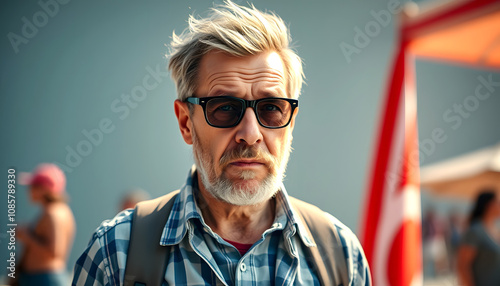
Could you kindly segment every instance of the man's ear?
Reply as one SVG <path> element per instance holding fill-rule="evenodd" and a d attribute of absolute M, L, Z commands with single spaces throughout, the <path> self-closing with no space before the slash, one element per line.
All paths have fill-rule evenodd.
<path fill-rule="evenodd" d="M 190 113 L 188 104 L 177 99 L 176 101 L 175 99 L 174 106 L 175 114 L 178 120 L 179 128 L 181 132 L 181 134 L 184 140 L 187 144 L 191 145 L 193 144 L 192 133 L 192 122 L 190 117 Z"/>

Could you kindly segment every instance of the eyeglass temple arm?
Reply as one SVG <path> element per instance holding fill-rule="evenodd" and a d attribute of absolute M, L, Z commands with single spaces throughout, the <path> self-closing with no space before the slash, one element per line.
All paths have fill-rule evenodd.
<path fill-rule="evenodd" d="M 185 100 L 188 102 L 194 104 L 200 104 L 200 99 L 195 97 L 189 97 Z"/>

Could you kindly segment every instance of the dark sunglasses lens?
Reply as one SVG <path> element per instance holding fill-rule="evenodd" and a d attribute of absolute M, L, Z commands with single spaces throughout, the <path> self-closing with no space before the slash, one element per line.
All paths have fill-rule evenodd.
<path fill-rule="evenodd" d="M 226 127 L 231 126 L 237 123 L 242 113 L 242 102 L 234 99 L 224 98 L 215 98 L 209 100 L 206 105 L 206 115 L 208 120 L 212 125 L 220 127 Z"/>
<path fill-rule="evenodd" d="M 289 121 L 291 116 L 291 105 L 288 101 L 281 99 L 270 99 L 261 101 L 257 104 L 256 109 L 260 120 L 263 125 L 269 127 L 282 127 L 286 125 Z"/>

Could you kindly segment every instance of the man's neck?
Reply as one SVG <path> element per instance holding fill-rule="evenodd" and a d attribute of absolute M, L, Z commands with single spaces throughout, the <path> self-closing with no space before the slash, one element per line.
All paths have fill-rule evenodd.
<path fill-rule="evenodd" d="M 276 204 L 274 198 L 257 205 L 241 206 L 233 205 L 215 198 L 206 190 L 201 182 L 198 182 L 199 191 L 196 197 L 198 205 L 202 213 L 203 218 L 206 224 L 216 233 L 223 238 L 229 240 L 245 244 L 253 244 L 261 238 L 263 232 L 269 228 L 274 221 Z"/>

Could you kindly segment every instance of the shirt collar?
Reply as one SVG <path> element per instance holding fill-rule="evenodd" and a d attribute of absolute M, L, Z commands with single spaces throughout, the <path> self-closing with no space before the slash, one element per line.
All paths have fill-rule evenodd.
<path fill-rule="evenodd" d="M 295 230 L 299 230 L 297 232 L 302 241 L 306 246 L 311 247 L 316 246 L 306 230 L 304 225 L 302 221 L 296 213 L 290 202 L 288 194 L 283 184 L 281 184 L 280 191 L 276 195 L 277 207 L 281 206 L 286 216 L 287 216 L 288 224 L 292 230 L 292 236 L 295 232 Z"/>
<path fill-rule="evenodd" d="M 197 178 L 196 167 L 193 166 L 188 175 L 186 182 L 181 189 L 175 200 L 172 210 L 164 227 L 162 235 L 160 239 L 160 245 L 172 245 L 179 244 L 186 235 L 188 228 L 188 221 L 191 219 L 199 219 L 203 224 L 203 219 L 196 202 L 194 194 L 197 189 Z M 315 246 L 314 244 L 306 231 L 302 222 L 298 217 L 295 210 L 292 207 L 286 189 L 282 183 L 280 190 L 276 195 L 277 212 L 280 207 L 287 217 L 287 225 L 284 230 L 289 229 L 292 237 L 296 232 L 307 247 Z"/>

